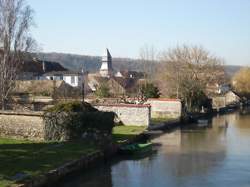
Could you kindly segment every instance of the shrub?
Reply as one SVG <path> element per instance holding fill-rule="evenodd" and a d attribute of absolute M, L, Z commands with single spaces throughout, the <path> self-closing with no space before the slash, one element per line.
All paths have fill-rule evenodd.
<path fill-rule="evenodd" d="M 158 87 L 154 86 L 155 85 L 151 83 L 147 83 L 147 84 L 142 86 L 141 91 L 141 92 L 144 96 L 146 98 L 159 98 L 160 96 L 161 95 L 159 90 Z"/>
<path fill-rule="evenodd" d="M 97 89 L 95 93 L 96 96 L 100 98 L 110 97 L 110 90 L 107 83 L 103 83 L 98 87 L 97 88 Z"/>
<path fill-rule="evenodd" d="M 97 109 L 93 107 L 88 103 L 85 102 L 83 103 L 76 101 L 72 101 L 74 102 L 65 102 L 59 103 L 45 111 L 46 113 L 49 112 L 93 112 L 98 111 Z"/>
<path fill-rule="evenodd" d="M 111 135 L 114 124 L 114 120 L 115 114 L 112 112 L 103 112 L 99 111 L 91 106 L 90 104 L 86 103 L 82 104 L 78 102 L 73 102 L 69 103 L 62 103 L 58 104 L 46 111 L 44 116 L 45 124 L 45 140 L 66 140 L 79 139 L 83 137 L 86 138 L 102 139 L 105 135 L 107 137 Z"/>

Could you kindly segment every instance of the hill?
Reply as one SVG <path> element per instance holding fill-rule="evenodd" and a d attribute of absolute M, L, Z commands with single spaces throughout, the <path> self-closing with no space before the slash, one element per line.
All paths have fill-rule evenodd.
<path fill-rule="evenodd" d="M 84 68 L 85 71 L 93 72 L 98 71 L 101 65 L 101 56 L 96 56 L 78 55 L 74 54 L 56 53 L 37 53 L 39 54 L 34 54 L 34 56 L 41 60 L 49 61 L 58 62 L 63 66 L 68 69 L 73 70 L 80 70 Z M 142 64 L 140 60 L 125 58 L 113 58 L 113 68 L 116 70 L 123 70 L 123 69 L 139 71 L 142 70 Z"/>
<path fill-rule="evenodd" d="M 39 53 L 33 55 L 41 60 L 47 61 L 58 62 L 61 64 L 61 65 L 70 70 L 78 70 L 78 71 L 84 68 L 85 71 L 94 72 L 98 71 L 101 65 L 101 56 L 96 56 L 78 55 L 74 54 L 58 53 Z M 137 59 L 123 58 L 113 58 L 113 68 L 116 70 L 125 70 L 143 71 L 143 65 L 141 61 Z M 241 67 L 242 66 L 231 65 L 226 65 L 225 68 L 227 73 L 231 78 Z"/>

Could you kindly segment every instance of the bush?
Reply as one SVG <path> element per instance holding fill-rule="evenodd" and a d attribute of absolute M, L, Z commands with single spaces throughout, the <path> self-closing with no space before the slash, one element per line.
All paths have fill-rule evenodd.
<path fill-rule="evenodd" d="M 83 103 L 76 101 L 72 101 L 74 102 L 64 102 L 56 104 L 55 106 L 50 108 L 46 111 L 44 112 L 93 112 L 98 111 L 97 109 L 93 107 L 88 103 Z"/>
<path fill-rule="evenodd" d="M 69 103 L 64 103 L 58 104 L 46 111 L 44 116 L 45 124 L 45 140 L 70 140 L 83 138 L 88 138 L 101 139 L 110 136 L 112 132 L 112 128 L 114 127 L 114 120 L 115 114 L 112 112 L 103 112 L 99 111 L 91 106 L 90 104 L 86 103 L 82 104 L 77 102 L 73 102 Z"/>
<path fill-rule="evenodd" d="M 98 87 L 97 88 L 97 89 L 95 93 L 96 96 L 100 98 L 110 97 L 110 90 L 107 83 L 103 83 Z"/>
<path fill-rule="evenodd" d="M 155 85 L 151 83 L 147 83 L 147 84 L 142 86 L 141 91 L 141 92 L 144 96 L 146 98 L 159 98 L 160 96 L 161 95 L 159 90 L 158 87 L 154 86 Z"/>

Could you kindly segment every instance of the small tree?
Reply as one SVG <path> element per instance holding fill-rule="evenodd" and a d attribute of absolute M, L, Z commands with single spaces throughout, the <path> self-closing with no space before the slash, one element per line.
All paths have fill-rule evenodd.
<path fill-rule="evenodd" d="M 101 83 L 97 88 L 96 92 L 95 93 L 96 96 L 101 98 L 110 97 L 111 93 L 110 95 L 110 90 L 107 83 Z"/>
<path fill-rule="evenodd" d="M 159 98 L 161 94 L 160 93 L 158 87 L 154 86 L 154 84 L 152 83 L 147 83 L 144 85 L 142 85 L 141 92 L 143 96 L 147 99 L 148 98 Z"/>

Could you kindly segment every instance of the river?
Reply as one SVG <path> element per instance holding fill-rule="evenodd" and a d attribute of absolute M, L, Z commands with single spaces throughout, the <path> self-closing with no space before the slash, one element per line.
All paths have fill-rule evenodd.
<path fill-rule="evenodd" d="M 235 113 L 213 117 L 210 128 L 202 128 L 190 127 L 186 129 L 179 129 L 171 133 L 167 133 L 152 140 L 155 144 L 154 148 L 158 152 L 141 158 L 124 158 L 115 160 L 95 169 L 92 169 L 87 172 L 82 172 L 73 175 L 62 181 L 59 186 L 68 187 L 76 186 L 93 187 L 185 187 L 250 187 L 250 114 L 241 115 L 238 111 Z"/>

